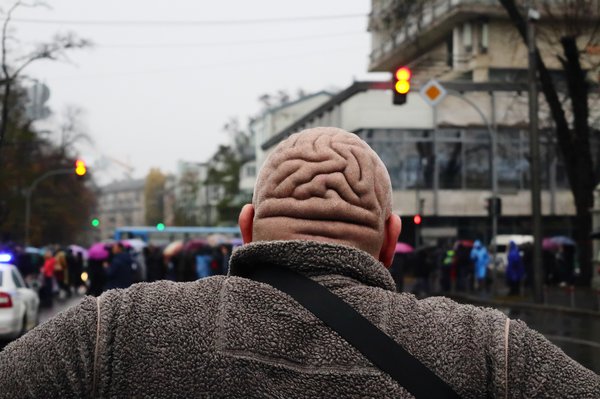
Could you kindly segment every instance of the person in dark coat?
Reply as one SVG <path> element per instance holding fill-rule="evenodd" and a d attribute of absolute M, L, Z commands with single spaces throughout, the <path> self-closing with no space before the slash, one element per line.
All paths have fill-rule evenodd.
<path fill-rule="evenodd" d="M 509 251 L 507 257 L 508 263 L 506 273 L 507 284 L 509 287 L 509 295 L 519 295 L 521 281 L 524 277 L 525 271 L 524 265 L 520 254 L 519 249 L 514 241 L 510 241 L 509 246 Z"/>
<path fill-rule="evenodd" d="M 107 279 L 106 289 L 121 288 L 127 288 L 133 284 L 133 261 L 130 254 L 120 242 L 113 244 L 112 250 L 113 256 L 109 265 L 106 271 Z"/>
<path fill-rule="evenodd" d="M 88 297 L 33 330 L 0 352 L 0 398 L 128 398 L 132 397 L 173 398 L 203 397 L 225 398 L 415 398 L 413 394 L 288 295 L 270 285 L 244 277 L 249 270 L 265 265 L 303 275 L 331 291 L 401 346 L 463 398 L 600 398 L 600 377 L 575 362 L 543 336 L 498 310 L 457 303 L 445 297 L 431 297 L 421 301 L 409 294 L 397 293 L 389 271 L 401 226 L 400 217 L 392 212 L 392 183 L 383 162 L 367 144 L 355 135 L 336 128 L 314 128 L 290 136 L 278 145 L 266 159 L 256 180 L 253 202 L 242 207 L 239 223 L 244 245 L 232 254 L 229 273 L 180 284 L 168 281 L 136 284 L 128 289 L 108 291 L 99 298 Z"/>
<path fill-rule="evenodd" d="M 148 245 L 150 246 L 144 248 L 143 252 L 147 269 L 148 282 L 151 282 L 161 280 L 165 278 L 165 266 L 163 261 L 163 257 L 161 253 L 159 248 L 153 245 Z"/>
<path fill-rule="evenodd" d="M 87 268 L 89 281 L 88 295 L 93 295 L 91 296 L 97 297 L 101 295 L 106 285 L 106 268 L 104 265 L 105 261 L 101 260 L 93 259 L 89 259 Z"/>

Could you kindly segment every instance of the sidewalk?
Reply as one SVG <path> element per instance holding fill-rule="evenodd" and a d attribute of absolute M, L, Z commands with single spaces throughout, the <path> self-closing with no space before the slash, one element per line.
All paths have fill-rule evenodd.
<path fill-rule="evenodd" d="M 448 292 L 440 291 L 440 286 L 432 282 L 430 285 L 433 289 L 426 296 L 446 296 L 459 302 L 494 307 L 507 307 L 517 309 L 530 309 L 570 313 L 600 317 L 600 291 L 589 288 L 566 286 L 568 287 L 550 286 L 544 286 L 544 300 L 541 304 L 535 302 L 531 289 L 527 288 L 521 296 L 508 296 L 508 287 L 501 285 L 497 288 L 496 296 L 491 294 L 491 286 L 486 292 L 464 291 L 454 291 Z M 418 285 L 417 281 L 414 277 L 410 276 L 404 278 L 404 292 L 413 292 Z M 419 297 L 423 297 L 424 293 L 420 293 Z"/>
<path fill-rule="evenodd" d="M 499 307 L 501 306 L 515 308 L 532 309 L 561 312 L 586 315 L 600 317 L 600 292 L 590 288 L 578 287 L 566 287 L 546 286 L 544 290 L 544 302 L 540 304 L 535 302 L 532 294 L 529 290 L 526 294 L 519 296 L 509 296 L 506 289 L 501 288 L 495 296 L 489 293 L 458 292 L 442 294 L 462 302 Z"/>

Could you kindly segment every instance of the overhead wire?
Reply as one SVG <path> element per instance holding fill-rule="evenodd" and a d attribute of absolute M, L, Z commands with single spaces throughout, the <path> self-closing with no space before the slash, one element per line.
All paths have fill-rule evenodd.
<path fill-rule="evenodd" d="M 230 46 L 256 44 L 283 43 L 288 42 L 338 37 L 347 37 L 352 35 L 365 34 L 365 31 L 354 31 L 352 32 L 345 32 L 329 34 L 313 35 L 301 36 L 282 38 L 233 41 L 211 42 L 189 43 L 143 43 L 117 44 L 93 43 L 95 48 L 180 48 L 199 47 Z"/>

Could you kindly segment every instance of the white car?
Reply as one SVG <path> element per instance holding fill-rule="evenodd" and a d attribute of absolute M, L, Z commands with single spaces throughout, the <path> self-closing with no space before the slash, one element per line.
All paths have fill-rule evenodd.
<path fill-rule="evenodd" d="M 18 337 L 33 328 L 38 324 L 39 314 L 39 305 L 40 301 L 37 293 L 33 290 L 27 287 L 20 273 L 16 267 L 8 262 L 10 261 L 10 255 L 4 254 L 0 254 L 0 339 L 13 339 Z"/>

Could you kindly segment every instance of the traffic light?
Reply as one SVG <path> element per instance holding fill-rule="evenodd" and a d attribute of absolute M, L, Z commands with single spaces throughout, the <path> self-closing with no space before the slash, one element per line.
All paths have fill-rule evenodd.
<path fill-rule="evenodd" d="M 398 105 L 406 104 L 407 96 L 410 90 L 410 80 L 412 76 L 411 70 L 407 67 L 404 66 L 399 68 L 394 72 L 393 79 L 393 104 Z"/>
<path fill-rule="evenodd" d="M 420 225 L 422 222 L 422 218 L 420 214 L 415 214 L 413 218 L 413 221 L 415 225 Z"/>
<path fill-rule="evenodd" d="M 500 197 L 488 197 L 490 198 L 486 198 L 486 207 L 488 214 L 489 217 L 498 216 L 500 216 L 502 212 L 502 201 Z"/>
<path fill-rule="evenodd" d="M 91 225 L 96 228 L 100 226 L 100 222 L 98 218 L 93 218 L 91 222 Z"/>
<path fill-rule="evenodd" d="M 165 229 L 165 224 L 161 222 L 160 222 L 156 224 L 156 229 L 159 231 L 164 231 Z"/>
<path fill-rule="evenodd" d="M 77 159 L 75 163 L 75 171 L 76 175 L 80 176 L 84 176 L 87 172 L 87 170 L 86 165 L 84 161 L 80 159 Z"/>

